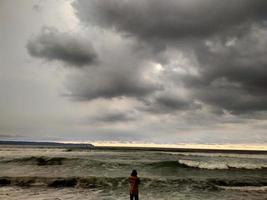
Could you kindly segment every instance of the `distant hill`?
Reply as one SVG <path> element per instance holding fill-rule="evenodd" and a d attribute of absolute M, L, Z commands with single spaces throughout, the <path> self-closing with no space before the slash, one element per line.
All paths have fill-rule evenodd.
<path fill-rule="evenodd" d="M 42 147 L 54 147 L 71 148 L 92 148 L 95 147 L 91 144 L 77 143 L 66 143 L 48 142 L 40 142 L 22 141 L 0 141 L 0 146 L 3 145 L 23 147 L 24 146 Z"/>

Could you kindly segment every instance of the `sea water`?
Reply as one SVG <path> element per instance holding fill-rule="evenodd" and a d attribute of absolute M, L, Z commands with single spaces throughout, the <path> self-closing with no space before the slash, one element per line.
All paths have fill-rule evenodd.
<path fill-rule="evenodd" d="M 258 154 L 196 153 L 155 151 L 127 150 L 74 150 L 51 148 L 0 148 L 0 199 L 7 200 L 23 199 L 26 200 L 82 200 L 86 199 L 91 200 L 95 199 L 100 200 L 113 200 L 128 199 L 128 184 L 127 179 L 133 168 L 136 169 L 141 180 L 140 189 L 140 199 L 150 200 L 154 199 L 171 200 L 193 200 L 198 199 L 213 200 L 234 200 L 238 199 L 259 200 L 267 199 L 267 154 Z"/>

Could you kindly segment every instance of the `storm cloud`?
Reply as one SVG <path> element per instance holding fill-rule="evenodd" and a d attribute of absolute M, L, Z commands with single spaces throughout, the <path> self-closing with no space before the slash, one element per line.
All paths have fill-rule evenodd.
<path fill-rule="evenodd" d="M 241 36 L 236 35 L 232 35 L 228 38 L 217 37 L 203 43 L 196 51 L 197 58 L 200 64 L 198 69 L 199 73 L 199 77 L 187 77 L 183 80 L 196 94 L 195 98 L 199 98 L 206 103 L 213 105 L 237 114 L 258 111 L 266 110 L 267 92 L 266 88 L 267 82 L 267 61 L 265 53 L 267 50 L 267 31 L 266 27 L 258 26 L 252 26 L 250 30 Z"/>
<path fill-rule="evenodd" d="M 90 42 L 77 36 L 68 33 L 60 32 L 54 27 L 43 27 L 40 34 L 30 39 L 27 44 L 27 49 L 30 55 L 34 57 L 41 58 L 50 61 L 56 60 L 61 61 L 66 64 L 72 66 L 83 67 L 81 66 L 93 64 L 97 61 L 97 55 L 95 51 Z"/>
<path fill-rule="evenodd" d="M 267 32 L 265 22 L 267 5 L 266 1 L 261 0 L 249 1 L 214 1 L 208 0 L 200 1 L 192 0 L 186 1 L 182 0 L 176 1 L 172 0 L 164 1 L 155 0 L 143 1 L 120 1 L 114 0 L 108 1 L 90 1 L 78 0 L 72 4 L 79 19 L 87 27 L 97 27 L 120 35 L 121 39 L 132 43 L 122 47 L 116 46 L 105 46 L 104 48 L 116 48 L 119 53 L 115 54 L 110 50 L 105 50 L 105 54 L 101 54 L 100 59 L 96 54 L 91 43 L 85 43 L 71 35 L 64 33 L 52 28 L 43 28 L 41 34 L 28 42 L 27 47 L 30 54 L 35 57 L 39 57 L 51 60 L 60 60 L 66 63 L 78 66 L 88 65 L 96 62 L 97 57 L 101 63 L 97 69 L 83 70 L 75 74 L 70 75 L 66 84 L 69 91 L 68 96 L 75 100 L 82 101 L 89 101 L 101 98 L 107 99 L 111 98 L 124 97 L 136 98 L 143 103 L 143 111 L 155 113 L 172 113 L 177 111 L 201 109 L 201 105 L 212 106 L 217 113 L 229 112 L 235 114 L 254 113 L 258 111 L 267 110 L 266 99 L 267 61 L 265 57 Z M 177 58 L 175 54 L 167 54 L 171 49 L 195 59 L 196 64 L 192 66 L 188 63 L 181 67 L 182 63 Z M 160 64 L 162 69 L 156 77 L 146 72 L 153 71 L 151 63 Z M 182 86 L 190 98 L 175 94 Z M 149 47 L 156 48 L 159 44 L 165 47 L 159 51 L 150 51 Z M 196 74 L 189 73 L 189 68 L 194 69 Z M 138 48 L 133 45 L 135 43 Z"/>
<path fill-rule="evenodd" d="M 267 61 L 265 57 L 266 47 L 266 32 L 267 2 L 262 0 L 250 1 L 214 1 L 208 0 L 200 1 L 192 0 L 186 1 L 182 0 L 176 1 L 172 0 L 166 1 L 153 0 L 145 1 L 89 1 L 80 0 L 72 4 L 76 10 L 76 14 L 83 23 L 88 26 L 95 26 L 114 31 L 126 38 L 131 37 L 135 38 L 149 46 L 156 47 L 160 44 L 165 46 L 158 55 L 165 54 L 170 47 L 182 51 L 190 49 L 191 57 L 195 57 L 197 63 L 194 67 L 197 75 L 177 73 L 176 68 L 169 69 L 167 65 L 176 59 L 175 55 L 165 58 L 164 62 L 156 61 L 161 63 L 165 73 L 161 77 L 164 82 L 162 83 L 164 90 L 162 94 L 156 96 L 152 95 L 145 100 L 148 110 L 162 112 L 192 108 L 193 102 L 198 102 L 214 107 L 217 113 L 226 111 L 235 114 L 253 113 L 258 111 L 267 110 L 266 102 L 266 87 Z M 175 82 L 177 87 L 185 86 L 191 95 L 192 100 L 182 100 L 163 94 L 170 93 L 168 86 L 170 82 Z M 127 87 L 128 92 L 133 91 L 137 95 L 143 95 Z M 116 93 L 111 93 L 106 97 L 113 97 Z M 138 85 L 138 91 L 142 91 Z"/>
<path fill-rule="evenodd" d="M 157 84 L 144 79 L 136 72 L 126 71 L 121 72 L 119 71 L 115 72 L 111 72 L 107 70 L 98 70 L 91 72 L 86 72 L 78 73 L 71 75 L 71 76 L 66 84 L 70 92 L 69 96 L 75 100 L 88 101 L 99 98 L 106 98 L 106 99 L 118 97 L 128 97 L 141 98 L 146 96 L 158 90 L 161 90 L 161 86 Z"/>
<path fill-rule="evenodd" d="M 114 110 L 116 111 L 109 111 L 98 116 L 96 116 L 92 119 L 89 120 L 93 123 L 117 123 L 121 122 L 123 123 L 136 120 L 137 119 L 137 115 L 133 112 L 124 112 L 118 111 Z"/>
<path fill-rule="evenodd" d="M 146 112 L 149 112 L 153 114 L 176 114 L 178 110 L 180 112 L 201 109 L 201 105 L 198 103 L 193 101 L 195 100 L 190 97 L 187 97 L 179 96 L 179 92 L 172 91 L 168 91 L 166 92 L 160 92 L 156 95 L 152 95 L 148 98 L 146 98 L 144 102 L 145 102 L 143 107 L 141 108 L 140 109 Z"/>
<path fill-rule="evenodd" d="M 123 0 L 100 1 L 96 0 L 88 1 L 84 0 L 80 0 L 73 3 L 77 11 L 76 14 L 85 24 L 92 24 L 105 28 L 114 29 L 119 32 L 126 35 L 135 36 L 142 39 L 151 40 L 175 40 L 183 38 L 190 38 L 194 37 L 201 38 L 217 33 L 221 32 L 246 23 L 257 22 L 266 18 L 267 1 L 261 0 L 238 0 L 234 1 L 228 0 L 223 1 L 217 0 L 169 0 L 165 1 L 157 0 L 150 0 L 146 1 L 140 0 L 135 1 Z"/>
<path fill-rule="evenodd" d="M 266 57 L 267 47 L 267 0 L 261 0 L 134 0 L 111 0 L 43 1 L 36 4 L 30 2 L 14 7 L 11 1 L 4 1 L 1 12 L 4 16 L 3 21 L 3 46 L 0 55 L 4 55 L 0 67 L 4 71 L 0 86 L 3 96 L 0 100 L 0 108 L 4 111 L 0 115 L 0 123 L 5 128 L 0 129 L 0 137 L 4 138 L 8 135 L 15 135 L 35 137 L 35 133 L 40 133 L 39 138 L 68 138 L 75 140 L 97 139 L 104 140 L 146 140 L 154 142 L 222 142 L 236 142 L 245 141 L 249 143 L 266 141 L 267 107 L 267 61 Z M 15 32 L 20 28 L 21 34 Z"/>

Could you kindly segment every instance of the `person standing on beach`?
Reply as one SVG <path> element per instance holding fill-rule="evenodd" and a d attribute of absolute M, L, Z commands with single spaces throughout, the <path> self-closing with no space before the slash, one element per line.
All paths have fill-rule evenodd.
<path fill-rule="evenodd" d="M 138 185 L 140 184 L 140 180 L 137 175 L 137 171 L 136 170 L 132 170 L 131 176 L 128 178 L 129 184 L 129 190 L 130 196 L 130 200 L 134 200 L 132 199 L 138 200 Z"/>

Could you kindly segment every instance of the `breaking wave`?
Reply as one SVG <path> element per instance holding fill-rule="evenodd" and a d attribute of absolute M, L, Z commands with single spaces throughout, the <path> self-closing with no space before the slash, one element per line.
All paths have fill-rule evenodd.
<path fill-rule="evenodd" d="M 206 169 L 212 170 L 215 169 L 267 169 L 267 164 L 260 164 L 244 163 L 240 163 L 228 162 L 230 163 L 225 162 L 221 162 L 215 161 L 217 162 L 211 162 L 191 160 L 181 160 L 183 159 L 177 161 L 181 165 L 182 165 L 193 168 Z"/>
<path fill-rule="evenodd" d="M 228 186 L 216 186 L 220 189 L 227 190 L 244 191 L 263 191 L 263 192 L 267 191 L 267 186 L 232 186 L 234 187 Z"/>
<path fill-rule="evenodd" d="M 162 161 L 154 162 L 135 162 L 139 167 L 160 168 L 190 168 L 210 170 L 224 170 L 228 169 L 253 170 L 260 170 L 267 169 L 267 163 L 262 163 L 264 162 L 259 163 L 231 161 L 223 161 L 213 160 L 209 161 L 193 159 L 181 159 L 177 160 Z M 5 160 L 0 160 L 0 162 L 5 163 L 16 163 L 26 165 L 36 165 L 40 166 L 53 165 L 64 165 L 67 161 L 74 165 L 78 162 L 86 168 L 91 167 L 99 168 L 97 167 L 112 169 L 117 169 L 133 165 L 130 161 L 129 163 L 123 162 L 117 162 L 98 160 L 88 160 L 80 158 L 70 157 L 58 157 L 36 156 L 32 156 L 28 157 L 16 158 Z"/>

